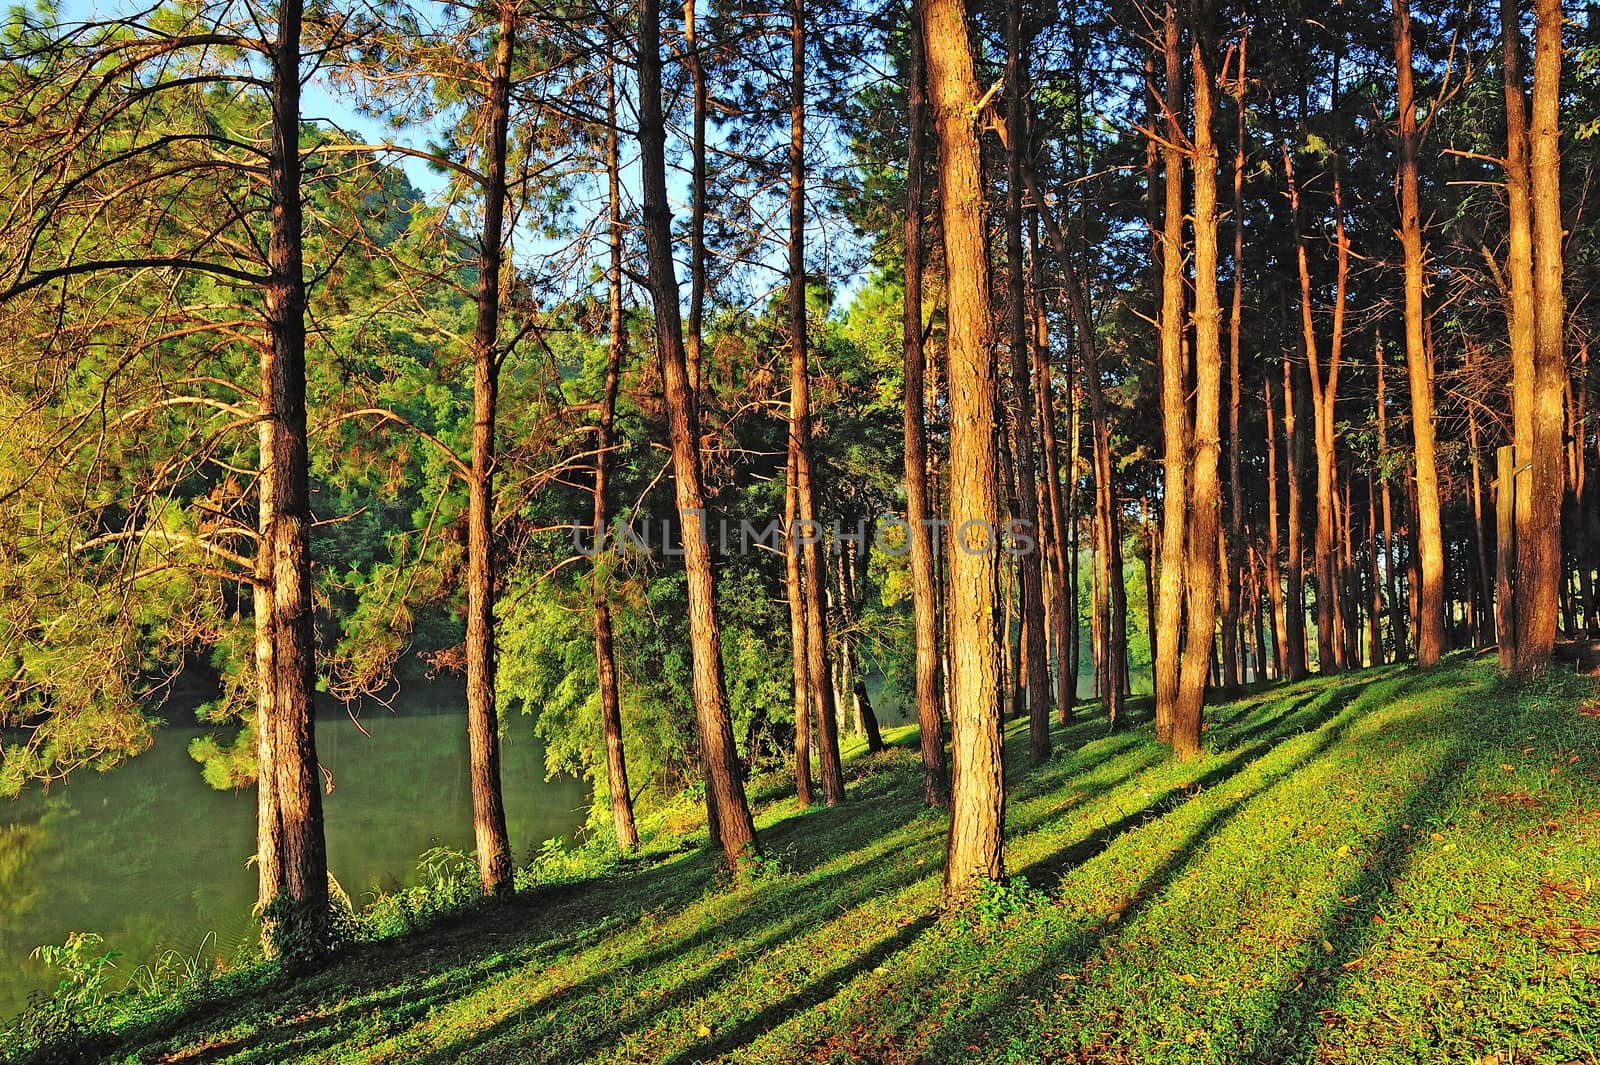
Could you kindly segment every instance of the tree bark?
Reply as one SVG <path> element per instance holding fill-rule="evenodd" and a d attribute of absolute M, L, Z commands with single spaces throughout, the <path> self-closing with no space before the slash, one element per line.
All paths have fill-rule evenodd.
<path fill-rule="evenodd" d="M 1212 665 L 1217 606 L 1217 581 L 1219 564 L 1220 490 L 1217 477 L 1220 446 L 1220 401 L 1222 392 L 1221 313 L 1217 292 L 1218 257 L 1216 203 L 1217 150 L 1213 137 L 1213 78 L 1205 41 L 1207 26 L 1192 26 L 1191 64 L 1193 83 L 1194 264 L 1195 394 L 1189 516 L 1185 568 L 1187 623 L 1179 684 L 1172 725 L 1172 746 L 1177 757 L 1190 758 L 1200 754 L 1203 708 Z"/>
<path fill-rule="evenodd" d="M 1565 484 L 1563 395 L 1566 376 L 1563 235 L 1560 183 L 1559 121 L 1561 42 L 1563 16 L 1561 0 L 1535 0 L 1535 44 L 1529 156 L 1533 250 L 1533 364 L 1531 396 L 1531 452 L 1518 456 L 1518 465 L 1531 464 L 1527 509 L 1519 508 L 1517 535 L 1517 625 L 1516 672 L 1526 677 L 1548 667 L 1556 636 L 1560 590 L 1563 585 L 1561 546 L 1561 504 Z"/>
<path fill-rule="evenodd" d="M 1393 0 L 1393 22 L 1399 106 L 1400 198 L 1401 234 L 1405 263 L 1405 327 L 1414 437 L 1418 566 L 1420 571 L 1417 646 L 1418 664 L 1426 668 L 1437 663 L 1444 650 L 1443 546 L 1435 446 L 1433 373 L 1424 348 L 1424 263 L 1418 197 L 1417 151 L 1418 139 L 1412 72 L 1409 0 Z"/>
<path fill-rule="evenodd" d="M 1270 604 L 1276 673 L 1279 678 L 1289 677 L 1287 664 L 1289 659 L 1286 606 L 1280 562 L 1282 543 L 1279 508 L 1277 430 L 1271 377 L 1264 374 L 1265 433 L 1268 467 L 1267 501 L 1268 505 L 1268 540 L 1264 560 L 1265 576 Z"/>
<path fill-rule="evenodd" d="M 1313 552 L 1316 593 L 1318 665 L 1320 672 L 1331 672 L 1343 666 L 1336 613 L 1335 519 L 1336 471 L 1335 401 L 1342 341 L 1349 249 L 1344 224 L 1338 162 L 1334 163 L 1334 193 L 1337 264 L 1332 336 L 1326 367 L 1319 352 L 1313 316 L 1312 281 L 1300 218 L 1300 204 L 1291 148 L 1286 142 L 1283 147 L 1285 171 L 1293 219 L 1299 280 L 1302 339 L 1310 376 L 1316 468 L 1315 522 Z"/>
<path fill-rule="evenodd" d="M 791 136 L 789 148 L 789 289 L 788 293 L 791 405 L 789 425 L 798 521 L 810 534 L 801 538 L 807 630 L 809 692 L 816 705 L 821 781 L 825 801 L 830 807 L 846 799 L 839 749 L 837 707 L 829 676 L 826 601 L 825 547 L 817 519 L 810 449 L 810 425 L 807 322 L 805 284 L 805 61 L 804 0 L 793 0 L 791 7 Z"/>
<path fill-rule="evenodd" d="M 1243 285 L 1243 209 L 1242 196 L 1246 158 L 1247 94 L 1246 70 L 1248 29 L 1240 39 L 1235 93 L 1237 133 L 1233 171 L 1233 216 L 1232 295 L 1229 322 L 1229 397 L 1228 502 L 1229 516 L 1226 550 L 1227 568 L 1223 595 L 1222 634 L 1223 686 L 1228 693 L 1236 692 L 1240 684 L 1239 641 L 1242 569 L 1244 565 L 1243 520 L 1244 497 L 1241 462 L 1241 345 Z"/>
<path fill-rule="evenodd" d="M 501 275 L 505 241 L 504 218 L 508 192 L 506 178 L 511 68 L 517 24 L 513 0 L 502 0 L 498 9 L 498 24 L 484 114 L 484 219 L 480 239 L 474 336 L 472 348 L 474 413 L 468 515 L 467 606 L 466 658 L 469 765 L 477 862 L 484 895 L 506 894 L 513 890 L 513 868 L 501 786 L 499 740 L 495 687 L 493 488 L 499 359 L 498 341 L 501 310 Z"/>
<path fill-rule="evenodd" d="M 655 307 L 658 346 L 688 587 L 689 618 L 697 724 L 710 797 L 709 806 L 715 813 L 725 860 L 737 869 L 757 854 L 757 842 L 738 762 L 723 673 L 719 623 L 711 553 L 705 517 L 697 412 L 687 373 L 674 264 L 664 156 L 666 127 L 662 111 L 659 0 L 641 0 L 639 19 L 639 135 L 649 281 Z"/>
<path fill-rule="evenodd" d="M 703 385 L 702 329 L 706 284 L 706 259 L 705 232 L 708 192 L 707 135 L 708 90 L 697 32 L 696 0 L 684 0 L 684 63 L 690 75 L 692 103 L 690 256 L 690 297 L 686 333 L 687 370 L 694 400 L 698 409 Z"/>
<path fill-rule="evenodd" d="M 1161 240 L 1162 288 L 1160 327 L 1160 376 L 1164 450 L 1162 491 L 1163 507 L 1154 656 L 1156 737 L 1161 742 L 1170 742 L 1178 693 L 1181 648 L 1180 637 L 1184 607 L 1184 577 L 1189 429 L 1184 333 L 1186 329 L 1183 268 L 1183 137 L 1178 118 L 1183 96 L 1179 41 L 1180 31 L 1176 4 L 1167 3 L 1164 30 L 1165 76 L 1165 205 Z"/>
<path fill-rule="evenodd" d="M 319 773 L 314 730 L 314 609 L 310 568 L 311 521 L 306 396 L 305 309 L 300 151 L 300 62 L 302 3 L 288 0 L 279 6 L 277 35 L 271 50 L 271 142 L 268 165 L 270 202 L 265 309 L 270 347 L 266 409 L 271 445 L 271 473 L 265 539 L 271 551 L 272 715 L 277 821 L 271 833 L 278 881 L 270 904 L 276 947 L 290 947 L 296 955 L 321 953 L 329 943 L 328 876 Z"/>
<path fill-rule="evenodd" d="M 637 850 L 638 840 L 627 773 L 610 603 L 601 562 L 607 527 L 607 478 L 610 450 L 614 444 L 614 413 L 626 343 L 623 316 L 623 232 L 615 77 L 614 67 L 607 65 L 607 125 L 606 142 L 609 216 L 609 333 L 608 358 L 597 436 L 593 491 L 594 542 L 597 550 L 594 583 L 593 625 L 603 740 L 607 756 L 607 780 L 614 830 L 620 847 L 626 851 Z"/>
<path fill-rule="evenodd" d="M 904 223 L 905 271 L 903 318 L 904 380 L 903 428 L 909 536 L 908 559 L 912 584 L 915 643 L 915 680 L 925 803 L 937 807 L 948 805 L 949 793 L 944 747 L 938 601 L 934 570 L 934 549 L 929 520 L 928 459 L 925 420 L 925 355 L 922 299 L 924 252 L 922 209 L 925 190 L 927 106 L 920 6 L 912 4 L 909 36 L 907 198 Z"/>
<path fill-rule="evenodd" d="M 1071 521 L 1062 495 L 1054 390 L 1051 373 L 1047 315 L 1045 310 L 1037 217 L 1030 242 L 1031 294 L 1034 320 L 1033 367 L 1040 401 L 1038 415 L 1044 462 L 1044 482 L 1048 510 L 1047 543 L 1050 566 L 1050 599 L 1052 606 L 1054 648 L 1056 656 L 1056 707 L 1058 723 L 1067 724 L 1076 705 L 1076 664 L 1072 652 L 1076 621 L 1076 587 L 1069 591 L 1068 530 Z M 1072 456 L 1075 465 L 1076 447 Z"/>
<path fill-rule="evenodd" d="M 1013 457 L 1016 465 L 1018 516 L 1033 541 L 1033 549 L 1020 553 L 1017 559 L 1022 626 L 1025 651 L 1030 761 L 1036 765 L 1048 758 L 1051 750 L 1049 660 L 1045 642 L 1044 601 L 1041 561 L 1044 533 L 1039 520 L 1038 482 L 1031 430 L 1034 420 L 1027 284 L 1024 261 L 1023 203 L 1025 138 L 1027 79 L 1021 0 L 1009 0 L 1007 11 L 1008 35 L 1007 95 L 1009 128 L 1019 132 L 1007 144 L 1006 238 L 1010 364 L 1015 410 L 1010 420 Z"/>
<path fill-rule="evenodd" d="M 957 0 L 915 0 L 920 8 L 929 87 L 939 144 L 940 199 L 944 228 L 947 298 L 950 431 L 950 525 L 954 538 L 950 555 L 948 610 L 951 620 L 952 801 L 945 883 L 946 905 L 963 906 L 982 879 L 1001 879 L 1004 791 L 1000 727 L 1000 648 L 995 623 L 998 521 L 995 390 L 997 373 L 990 335 L 991 312 L 980 149 L 976 129 L 978 94 L 963 5 Z"/>

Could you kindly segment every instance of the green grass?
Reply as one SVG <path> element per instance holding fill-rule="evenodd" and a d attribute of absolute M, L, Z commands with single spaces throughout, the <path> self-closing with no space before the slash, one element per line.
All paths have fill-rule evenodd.
<path fill-rule="evenodd" d="M 1023 724 L 1008 727 L 1007 869 L 1028 880 L 990 891 L 976 917 L 939 916 L 944 819 L 920 807 L 919 769 L 911 748 L 855 760 L 849 804 L 800 812 L 774 782 L 756 792 L 768 869 L 737 887 L 720 878 L 708 854 L 669 837 L 607 879 L 540 890 L 507 905 L 478 908 L 413 937 L 363 947 L 327 970 L 294 983 L 261 981 L 126 1034 L 121 1060 L 144 1062 L 646 1063 L 733 1062 L 1595 1062 L 1600 1027 L 1600 718 L 1583 713 L 1593 684 L 1568 677 L 1516 692 L 1499 686 L 1487 661 L 1458 659 L 1430 673 L 1387 668 L 1280 687 L 1211 710 L 1206 757 L 1178 765 L 1140 727 L 1112 736 L 1090 720 L 1056 731 L 1057 757 L 1030 771 Z"/>

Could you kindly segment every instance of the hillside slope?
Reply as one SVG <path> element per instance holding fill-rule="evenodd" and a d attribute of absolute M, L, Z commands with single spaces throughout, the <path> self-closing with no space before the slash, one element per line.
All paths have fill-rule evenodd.
<path fill-rule="evenodd" d="M 1142 727 L 1108 737 L 1096 721 L 1058 731 L 1056 759 L 1028 771 L 1025 730 L 1010 729 L 1007 868 L 1021 879 L 989 893 L 968 921 L 938 917 L 944 822 L 919 806 L 918 768 L 909 749 L 857 761 L 849 805 L 800 813 L 787 799 L 769 800 L 759 817 L 770 868 L 736 890 L 720 882 L 704 850 L 644 858 L 620 875 L 469 913 L 429 932 L 367 948 L 311 979 L 227 998 L 130 1040 L 118 1060 L 144 1062 L 556 1063 L 1094 1061 L 1593 1062 L 1600 1037 L 1600 725 L 1591 683 L 1568 678 L 1516 693 L 1499 687 L 1487 661 L 1458 659 L 1431 673 L 1386 668 L 1279 687 L 1212 710 L 1205 758 L 1175 765 Z"/>

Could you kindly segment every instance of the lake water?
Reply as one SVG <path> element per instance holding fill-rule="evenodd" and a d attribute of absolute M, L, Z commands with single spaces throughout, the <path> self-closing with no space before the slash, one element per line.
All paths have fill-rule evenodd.
<path fill-rule="evenodd" d="M 227 957 L 257 933 L 250 911 L 255 901 L 255 791 L 219 793 L 206 785 L 186 749 L 200 728 L 171 726 L 161 729 L 151 750 L 107 773 L 81 772 L 63 785 L 0 803 L 0 1024 L 24 1008 L 30 992 L 52 985 L 50 974 L 28 956 L 38 944 L 61 944 L 72 931 L 95 931 L 124 956 L 116 963 L 125 974 L 169 948 L 191 956 L 203 949 Z M 318 716 L 318 758 L 332 774 L 334 790 L 324 796 L 329 863 L 333 875 L 359 906 L 365 894 L 414 882 L 417 857 L 432 846 L 473 847 L 464 713 L 408 709 L 405 713 L 368 710 L 361 717 L 370 739 L 340 710 Z M 532 734 L 532 719 L 516 713 L 507 723 L 502 769 L 509 830 L 519 864 L 547 838 L 572 835 L 585 818 L 586 785 L 574 780 L 545 781 L 543 744 Z M 458 707 L 464 702 L 458 692 L 441 695 L 436 704 Z M 167 711 L 169 721 L 188 717 Z"/>

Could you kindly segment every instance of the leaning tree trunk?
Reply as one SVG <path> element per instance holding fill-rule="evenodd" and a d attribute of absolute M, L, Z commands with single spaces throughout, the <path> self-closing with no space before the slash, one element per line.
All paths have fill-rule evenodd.
<path fill-rule="evenodd" d="M 1035 546 L 1018 556 L 1020 602 L 1025 649 L 1030 761 L 1036 765 L 1047 759 L 1051 751 L 1049 661 L 1045 642 L 1043 585 L 1041 567 L 1042 532 L 1039 521 L 1038 484 L 1031 431 L 1034 416 L 1030 361 L 1026 275 L 1024 265 L 1023 212 L 1024 187 L 1023 164 L 1026 82 L 1021 0 L 1008 0 L 1008 126 L 1020 134 L 1010 138 L 1007 148 L 1006 242 L 1010 338 L 1010 368 L 1016 409 L 1010 419 L 1012 448 L 1016 469 L 1018 515 Z"/>
<path fill-rule="evenodd" d="M 950 526 L 954 538 L 950 554 L 948 609 L 951 620 L 952 799 L 945 883 L 946 904 L 962 906 L 982 880 L 998 880 L 1003 874 L 1004 785 L 1001 743 L 1000 648 L 995 623 L 998 519 L 995 398 L 997 374 L 990 334 L 989 264 L 984 219 L 984 195 L 976 113 L 979 96 L 962 3 L 958 0 L 919 0 L 929 88 L 939 145 L 940 200 L 943 219 L 946 267 L 950 433 Z"/>
<path fill-rule="evenodd" d="M 469 767 L 477 861 L 483 893 L 490 896 L 513 891 L 512 859 L 501 787 L 499 740 L 495 688 L 496 655 L 494 622 L 493 495 L 497 388 L 499 367 L 498 337 L 501 311 L 501 279 L 504 245 L 504 215 L 508 193 L 506 177 L 511 68 L 516 24 L 515 4 L 507 0 L 500 5 L 498 31 L 484 119 L 485 198 L 476 295 L 476 318 L 472 349 L 474 413 L 468 515 L 467 612 L 466 654 Z"/>
<path fill-rule="evenodd" d="M 306 394 L 305 310 L 300 150 L 300 60 L 302 4 L 288 0 L 278 9 L 278 34 L 271 53 L 271 143 L 267 167 L 271 204 L 265 301 L 269 345 L 265 405 L 272 472 L 264 535 L 272 560 L 269 630 L 272 635 L 273 694 L 270 706 L 273 752 L 277 821 L 266 831 L 268 860 L 279 876 L 266 911 L 274 941 L 268 950 L 290 947 L 294 954 L 320 954 L 327 946 L 329 929 L 328 876 L 319 773 L 314 730 L 314 608 L 310 567 L 311 515 Z"/>
<path fill-rule="evenodd" d="M 649 283 L 655 305 L 658 347 L 687 580 L 696 721 L 710 796 L 708 804 L 715 814 L 725 859 L 735 869 L 755 856 L 758 845 L 744 790 L 725 687 L 713 567 L 704 507 L 698 419 L 686 366 L 673 251 L 665 165 L 665 122 L 662 110 L 659 0 L 641 0 L 639 19 L 639 134 Z"/>
<path fill-rule="evenodd" d="M 1517 527 L 1517 629 L 1516 670 L 1519 675 L 1532 675 L 1548 666 L 1556 638 L 1559 595 L 1562 586 L 1561 507 L 1565 481 L 1563 392 L 1566 378 L 1559 123 L 1562 10 L 1561 0 L 1535 0 L 1535 42 L 1531 128 L 1529 132 L 1529 165 L 1532 223 L 1534 328 L 1530 451 L 1526 459 L 1518 455 L 1518 465 L 1530 464 L 1529 505 Z"/>
<path fill-rule="evenodd" d="M 1160 325 L 1160 365 L 1163 444 L 1163 507 L 1154 657 L 1155 715 L 1156 736 L 1159 742 L 1169 742 L 1178 692 L 1181 647 L 1180 636 L 1184 606 L 1184 574 L 1189 430 L 1186 379 L 1183 256 L 1183 136 L 1177 116 L 1183 101 L 1177 8 L 1171 1 L 1166 7 L 1165 28 L 1166 92 L 1165 207 L 1161 242 L 1162 290 Z"/>
<path fill-rule="evenodd" d="M 602 562 L 607 522 L 606 486 L 610 451 L 614 441 L 614 413 L 625 349 L 622 291 L 623 277 L 623 229 L 614 67 L 607 65 L 607 124 L 606 143 L 609 206 L 609 350 L 597 437 L 593 492 L 593 521 L 597 563 L 592 577 L 594 582 L 593 625 L 603 740 L 607 757 L 607 780 L 614 830 L 621 848 L 631 851 L 639 847 L 627 775 L 610 604 Z"/>
<path fill-rule="evenodd" d="M 798 522 L 812 533 L 802 539 L 809 685 L 816 709 L 823 797 L 830 807 L 845 800 L 845 789 L 839 750 L 837 707 L 829 674 L 827 654 L 826 577 L 824 547 L 817 518 L 810 452 L 810 419 L 804 261 L 805 235 L 804 89 L 805 68 L 804 0 L 794 0 L 792 6 L 791 43 L 791 119 L 789 203 L 789 322 L 791 406 L 789 428 Z"/>
<path fill-rule="evenodd" d="M 1433 374 L 1424 349 L 1424 263 L 1418 197 L 1418 136 L 1412 75 L 1411 36 L 1408 0 L 1393 0 L 1393 27 L 1398 86 L 1401 232 L 1405 266 L 1405 330 L 1414 435 L 1417 533 L 1416 537 L 1421 583 L 1419 589 L 1417 647 L 1417 664 L 1426 667 L 1437 663 L 1444 650 L 1443 546 L 1435 446 Z"/>
<path fill-rule="evenodd" d="M 1195 394 L 1193 459 L 1190 474 L 1191 507 L 1186 542 L 1187 624 L 1178 693 L 1172 720 L 1172 746 L 1177 757 L 1187 758 L 1199 755 L 1203 708 L 1211 667 L 1217 607 L 1216 588 L 1219 562 L 1220 494 L 1218 481 L 1221 380 L 1220 308 L 1217 293 L 1216 147 L 1212 136 L 1213 84 L 1201 26 L 1194 27 L 1191 55 L 1193 82 L 1194 261 L 1195 271 Z"/>
<path fill-rule="evenodd" d="M 925 418 L 925 366 L 922 296 L 924 243 L 922 233 L 927 107 L 919 5 L 911 5 L 910 60 L 908 76 L 909 124 L 905 226 L 905 276 L 903 318 L 904 377 L 904 441 L 907 496 L 908 550 L 914 612 L 916 692 L 925 801 L 930 806 L 945 806 L 950 798 L 945 762 L 938 606 L 934 575 L 934 553 L 929 520 L 928 463 Z"/>

